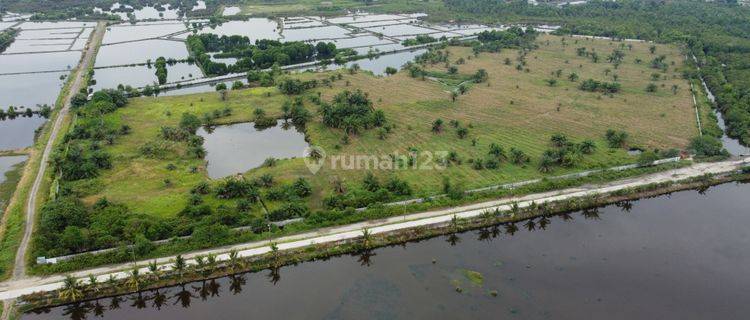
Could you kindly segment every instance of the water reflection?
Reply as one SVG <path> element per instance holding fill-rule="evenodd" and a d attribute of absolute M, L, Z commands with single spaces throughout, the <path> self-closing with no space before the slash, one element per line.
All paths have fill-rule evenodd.
<path fill-rule="evenodd" d="M 260 166 L 269 158 L 281 159 L 302 156 L 305 148 L 308 146 L 303 133 L 286 125 L 277 125 L 269 128 L 259 129 L 252 123 L 239 123 L 235 124 L 199 129 L 197 134 L 204 138 L 204 146 L 207 152 L 206 159 L 208 163 L 207 170 L 210 178 L 219 178 L 234 174 L 241 173 Z"/>
<path fill-rule="evenodd" d="M 676 319 L 695 318 L 741 318 L 750 308 L 745 302 L 745 291 L 750 282 L 750 271 L 743 267 L 750 262 L 750 236 L 745 227 L 750 221 L 748 214 L 750 184 L 727 184 L 711 188 L 702 195 L 692 190 L 638 201 L 626 201 L 600 208 L 532 219 L 518 223 L 508 223 L 411 243 L 407 250 L 392 246 L 254 273 L 242 273 L 218 279 L 211 279 L 114 298 L 108 303 L 103 299 L 35 311 L 26 315 L 25 319 L 82 318 L 93 315 L 108 319 L 156 318 L 167 319 L 246 318 L 249 311 L 259 317 L 294 319 L 311 318 L 361 318 L 387 311 L 389 318 L 501 318 L 506 315 L 537 319 L 611 318 L 615 310 L 618 318 L 650 318 L 657 314 Z M 468 271 L 481 276 L 480 281 L 468 279 Z"/>

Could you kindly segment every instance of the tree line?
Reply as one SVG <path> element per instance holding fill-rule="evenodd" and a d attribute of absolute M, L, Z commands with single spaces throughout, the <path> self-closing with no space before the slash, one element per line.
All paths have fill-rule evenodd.
<path fill-rule="evenodd" d="M 191 52 L 207 74 L 212 75 L 221 75 L 234 72 L 244 72 L 269 68 L 274 65 L 281 66 L 306 62 L 316 59 L 330 59 L 342 52 L 349 52 L 352 50 L 338 50 L 333 43 L 320 42 L 315 45 L 297 41 L 291 42 L 283 42 L 266 39 L 256 40 L 254 44 L 248 37 L 235 35 L 231 36 L 219 36 L 215 34 L 188 35 L 187 44 Z M 239 60 L 235 63 L 230 65 L 212 60 L 209 52 L 220 52 L 214 56 L 220 58 L 234 57 Z"/>

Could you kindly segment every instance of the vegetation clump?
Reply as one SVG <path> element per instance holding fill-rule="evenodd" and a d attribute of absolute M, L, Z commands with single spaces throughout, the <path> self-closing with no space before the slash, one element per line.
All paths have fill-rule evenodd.
<path fill-rule="evenodd" d="M 358 134 L 361 130 L 376 127 L 381 127 L 386 124 L 386 120 L 385 113 L 381 110 L 375 110 L 367 94 L 360 90 L 352 91 L 345 90 L 336 95 L 331 103 L 323 103 L 319 111 L 322 116 L 324 124 L 329 127 L 342 129 L 348 134 Z"/>

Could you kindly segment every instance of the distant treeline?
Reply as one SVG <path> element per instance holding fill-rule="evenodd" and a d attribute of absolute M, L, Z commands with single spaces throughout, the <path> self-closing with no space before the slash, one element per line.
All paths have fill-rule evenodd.
<path fill-rule="evenodd" d="M 197 0 L 57 0 L 51 1 L 29 0 L 4 0 L 0 2 L 0 12 L 8 11 L 12 12 L 33 13 L 32 20 L 63 20 L 73 18 L 102 19 L 112 19 L 117 20 L 120 16 L 94 12 L 94 8 L 97 7 L 105 10 L 111 8 L 113 4 L 119 3 L 122 9 L 117 9 L 114 11 L 125 12 L 131 11 L 129 9 L 125 9 L 124 5 L 132 6 L 135 10 L 148 6 L 159 8 L 168 5 L 172 8 L 191 15 L 202 15 L 208 13 L 212 13 L 219 5 L 226 4 L 234 4 L 239 2 L 236 0 L 205 0 L 207 10 L 192 11 L 192 8 L 197 4 Z"/>

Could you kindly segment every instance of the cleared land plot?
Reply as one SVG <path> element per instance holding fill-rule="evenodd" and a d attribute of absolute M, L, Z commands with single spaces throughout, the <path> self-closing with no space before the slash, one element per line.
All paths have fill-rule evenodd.
<path fill-rule="evenodd" d="M 308 124 L 306 131 L 312 144 L 323 147 L 329 157 L 336 155 L 367 155 L 386 156 L 395 152 L 406 154 L 409 149 L 434 152 L 455 151 L 464 162 L 442 170 L 417 170 L 373 171 L 382 180 L 393 175 L 407 181 L 415 191 L 415 196 L 440 193 L 443 176 L 468 189 L 635 162 L 635 157 L 627 155 L 626 149 L 608 149 L 603 135 L 608 128 L 623 130 L 631 134 L 627 145 L 645 148 L 684 148 L 697 131 L 688 82 L 679 77 L 682 60 L 678 48 L 657 45 L 656 55 L 664 54 L 669 67 L 665 74 L 648 66 L 653 56 L 646 43 L 633 43 L 632 49 L 624 48 L 625 58 L 617 69 L 603 59 L 597 63 L 576 54 L 576 47 L 592 48 L 604 58 L 621 43 L 604 40 L 567 39 L 563 46 L 560 37 L 540 36 L 539 48 L 526 55 L 528 72 L 515 69 L 517 50 L 504 50 L 500 53 L 482 53 L 476 58 L 468 47 L 449 47 L 451 62 L 463 57 L 466 63 L 458 65 L 458 78 L 471 75 L 481 68 L 490 74 L 487 83 L 472 85 L 468 92 L 452 103 L 449 92 L 455 87 L 427 79 L 411 78 L 405 70 L 389 77 L 377 77 L 361 72 L 354 74 L 342 71 L 319 74 L 304 73 L 293 76 L 304 79 L 328 77 L 340 72 L 343 79 L 333 82 L 332 87 L 319 87 L 306 93 L 305 105 L 311 112 L 316 110 L 307 98 L 319 92 L 325 101 L 342 91 L 360 89 L 368 93 L 376 109 L 382 109 L 395 128 L 382 141 L 374 128 L 351 138 L 348 144 L 342 143 L 343 131 L 325 127 L 318 116 Z M 254 88 L 229 92 L 224 102 L 216 92 L 181 96 L 133 99 L 128 106 L 109 116 L 115 123 L 131 125 L 132 133 L 118 139 L 113 146 L 106 147 L 114 156 L 114 168 L 106 171 L 97 180 L 82 182 L 80 186 L 89 204 L 101 197 L 125 203 L 136 211 L 162 216 L 174 215 L 186 206 L 189 188 L 207 179 L 204 161 L 186 156 L 185 145 L 175 144 L 167 157 L 159 159 L 144 158 L 138 150 L 145 142 L 157 140 L 161 126 L 177 124 L 183 111 L 200 115 L 231 106 L 233 115 L 219 119 L 217 123 L 233 123 L 254 120 L 254 108 L 262 108 L 268 116 L 279 117 L 281 104 L 290 99 L 275 88 Z M 366 170 L 334 170 L 326 166 L 313 176 L 300 159 L 279 160 L 276 166 L 253 169 L 244 175 L 251 178 L 270 172 L 278 184 L 292 181 L 302 175 L 312 183 L 313 195 L 306 199 L 312 208 L 322 208 L 322 199 L 332 193 L 332 180 L 337 176 L 349 190 L 359 187 Z M 550 135 L 563 133 L 576 142 L 591 138 L 599 148 L 572 168 L 556 168 L 552 173 L 542 174 L 537 169 L 537 162 L 542 153 L 550 147 Z M 513 147 L 522 150 L 531 157 L 531 163 L 524 167 L 503 162 L 498 169 L 475 170 L 467 159 L 486 159 L 490 143 L 500 144 L 506 151 Z M 602 81 L 611 81 L 615 73 L 623 89 L 611 97 L 577 89 L 581 80 L 590 78 Z M 454 119 L 469 130 L 468 137 L 461 140 L 448 123 Z M 653 93 L 645 92 L 654 71 L 667 77 L 656 82 L 658 89 Z M 443 133 L 432 133 L 431 122 L 438 118 L 445 120 Z M 206 203 L 215 206 L 223 203 L 234 207 L 234 202 L 206 196 Z M 426 68 L 435 74 L 447 74 L 445 65 L 437 64 Z M 563 71 L 555 86 L 549 86 L 547 82 L 559 68 Z M 577 82 L 568 81 L 567 76 L 574 71 L 581 77 Z M 675 94 L 670 89 L 673 84 L 679 85 Z M 511 65 L 504 65 L 505 57 L 513 61 Z M 191 167 L 198 167 L 198 172 L 191 173 Z M 270 210 L 279 204 L 268 203 Z M 261 214 L 257 204 L 253 212 Z M 171 162 L 173 170 L 166 169 Z"/>

